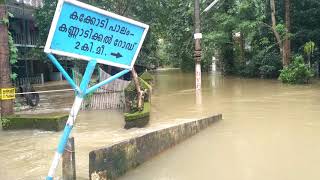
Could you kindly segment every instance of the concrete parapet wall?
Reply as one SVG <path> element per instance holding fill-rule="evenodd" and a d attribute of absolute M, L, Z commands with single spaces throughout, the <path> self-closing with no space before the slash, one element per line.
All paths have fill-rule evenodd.
<path fill-rule="evenodd" d="M 115 179 L 120 176 L 126 173 L 127 171 L 136 167 L 158 154 L 167 149 L 196 134 L 202 130 L 206 128 L 215 122 L 222 119 L 222 114 L 198 120 L 183 123 L 170 127 L 162 129 L 132 138 L 122 142 L 103 148 L 90 152 L 89 157 L 89 178 L 92 180 L 110 180 Z"/>
<path fill-rule="evenodd" d="M 2 128 L 5 130 L 30 129 L 40 129 L 48 131 L 59 131 L 63 130 L 68 118 L 68 114 L 56 113 L 51 113 L 49 114 L 20 114 L 8 116 L 3 118 L 2 122 Z"/>

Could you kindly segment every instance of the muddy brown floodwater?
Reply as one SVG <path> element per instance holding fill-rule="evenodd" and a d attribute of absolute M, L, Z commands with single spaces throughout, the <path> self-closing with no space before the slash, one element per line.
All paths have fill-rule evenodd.
<path fill-rule="evenodd" d="M 152 103 L 151 123 L 147 128 L 139 129 L 123 130 L 124 121 L 121 113 L 116 111 L 82 112 L 77 120 L 77 124 L 73 133 L 76 142 L 76 150 L 77 172 L 80 180 L 88 179 L 88 154 L 91 150 L 146 132 L 160 126 L 168 126 L 181 121 L 198 118 L 222 112 L 224 119 L 194 137 L 163 153 L 120 178 L 122 180 L 193 180 L 197 179 L 206 180 L 299 180 L 306 179 L 311 180 L 320 178 L 319 168 L 320 164 L 320 121 L 319 117 L 320 111 L 320 85 L 317 81 L 314 85 L 300 86 L 284 85 L 275 80 L 245 79 L 233 77 L 225 77 L 215 74 L 203 74 L 202 104 L 196 104 L 193 74 L 172 71 L 172 72 L 157 72 Z M 41 180 L 46 176 L 60 133 L 35 130 L 13 131 L 0 131 L 0 180 Z"/>

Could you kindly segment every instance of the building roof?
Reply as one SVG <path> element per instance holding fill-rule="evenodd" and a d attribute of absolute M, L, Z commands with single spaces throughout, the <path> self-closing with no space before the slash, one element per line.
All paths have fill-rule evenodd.
<path fill-rule="evenodd" d="M 32 20 L 30 19 L 34 19 L 34 16 L 33 16 L 35 9 L 43 6 L 43 4 L 42 0 L 7 0 L 7 8 L 10 13 L 16 18 L 27 19 Z"/>
<path fill-rule="evenodd" d="M 7 0 L 7 4 L 20 5 L 24 4 L 27 7 L 37 8 L 42 6 L 43 5 L 43 1 L 41 0 Z"/>

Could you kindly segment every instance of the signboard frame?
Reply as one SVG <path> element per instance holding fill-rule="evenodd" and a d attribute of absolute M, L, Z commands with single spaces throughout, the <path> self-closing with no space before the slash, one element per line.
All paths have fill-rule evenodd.
<path fill-rule="evenodd" d="M 109 12 L 87 4 L 74 0 L 59 0 L 56 9 L 44 50 L 50 60 L 61 73 L 77 93 L 66 124 L 65 128 L 61 137 L 51 165 L 46 180 L 52 180 L 66 145 L 67 141 L 74 126 L 74 124 L 84 98 L 85 97 L 99 88 L 109 83 L 131 71 L 138 56 L 147 33 L 149 29 L 149 25 Z M 120 62 L 116 61 L 106 53 L 104 56 L 97 56 L 90 54 L 80 53 L 70 47 L 70 44 L 60 44 L 65 41 L 64 37 L 59 34 L 60 29 L 59 28 L 66 24 L 63 24 L 58 28 L 58 23 L 65 22 L 65 13 L 69 13 L 68 7 L 69 5 L 76 9 L 80 9 L 84 11 L 89 11 L 89 13 L 94 13 L 98 16 L 104 16 L 111 20 L 126 24 L 127 28 L 137 32 L 136 29 L 139 29 L 136 36 L 127 31 L 126 35 L 132 35 L 135 46 L 135 48 L 128 48 L 132 52 L 123 51 L 119 46 L 115 45 L 116 40 L 114 42 L 114 46 L 108 47 L 113 51 L 119 51 L 118 53 L 112 52 L 109 54 L 112 56 L 119 56 L 123 57 Z M 54 54 L 89 61 L 86 69 L 80 84 L 80 86 L 78 86 L 61 65 L 55 57 Z M 93 86 L 88 87 L 91 78 L 97 63 L 99 63 L 117 67 L 124 69 L 117 73 Z M 78 39 L 77 43 L 81 43 L 78 41 L 85 41 L 82 39 Z M 122 36 L 116 39 L 122 39 L 124 37 Z M 92 48 L 90 51 L 85 51 L 92 53 Z M 69 39 L 68 43 L 73 41 Z M 121 50 L 124 55 L 120 54 Z M 111 26 L 108 31 L 109 34 Z M 120 30 L 120 34 L 123 34 Z M 126 55 L 128 59 L 125 59 Z M 104 54 L 102 53 L 98 55 Z"/>
<path fill-rule="evenodd" d="M 14 88 L 4 88 L 0 89 L 0 100 L 11 100 L 16 99 L 15 92 L 16 89 Z"/>
<path fill-rule="evenodd" d="M 101 9 L 81 2 L 74 0 L 59 0 L 57 6 L 51 26 L 47 40 L 44 50 L 45 53 L 49 54 L 53 54 L 70 57 L 84 60 L 89 61 L 93 59 L 92 57 L 81 55 L 74 53 L 51 49 L 51 46 L 58 23 L 62 10 L 62 8 L 64 3 L 69 3 L 71 4 L 87 10 L 95 12 L 100 14 L 106 16 L 137 26 L 144 28 L 144 31 L 141 38 L 138 46 L 131 62 L 130 66 L 129 66 L 122 64 L 109 61 L 106 59 L 96 59 L 98 63 L 104 64 L 121 68 L 130 69 L 130 71 L 133 67 L 140 51 L 145 38 L 149 29 L 149 25 L 130 19 L 110 12 Z"/>

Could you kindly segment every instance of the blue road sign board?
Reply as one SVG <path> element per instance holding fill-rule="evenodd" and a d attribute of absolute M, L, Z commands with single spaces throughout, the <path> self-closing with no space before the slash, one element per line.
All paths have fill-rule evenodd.
<path fill-rule="evenodd" d="M 60 0 L 57 7 L 45 48 L 45 52 L 86 60 L 96 59 L 98 63 L 106 64 L 127 69 L 132 69 L 148 30 L 149 26 L 145 24 L 100 9 L 74 0 Z"/>

